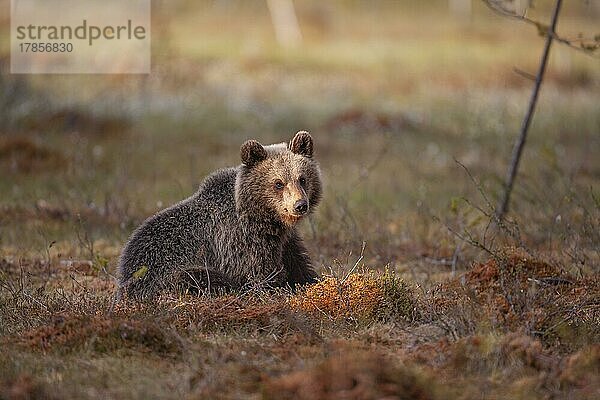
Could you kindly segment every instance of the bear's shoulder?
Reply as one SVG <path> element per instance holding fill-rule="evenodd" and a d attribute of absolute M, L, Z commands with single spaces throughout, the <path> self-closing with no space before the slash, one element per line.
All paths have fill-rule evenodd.
<path fill-rule="evenodd" d="M 234 167 L 220 169 L 207 176 L 201 184 L 196 195 L 197 198 L 205 200 L 219 200 L 224 201 L 229 199 L 233 199 L 235 188 L 235 184 L 238 168 Z"/>

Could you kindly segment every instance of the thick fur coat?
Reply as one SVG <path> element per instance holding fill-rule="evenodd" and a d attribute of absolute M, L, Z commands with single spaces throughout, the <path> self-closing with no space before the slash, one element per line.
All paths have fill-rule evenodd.
<path fill-rule="evenodd" d="M 321 197 L 322 188 L 318 163 L 313 158 L 313 139 L 306 131 L 296 133 L 291 142 L 265 146 L 251 139 L 241 146 L 242 164 L 237 167 L 219 170 L 208 176 L 194 195 L 150 217 L 134 232 L 124 248 L 119 261 L 120 289 L 133 298 L 141 299 L 150 298 L 165 289 L 174 289 L 199 291 L 240 289 L 246 287 L 290 287 L 315 281 L 317 277 L 296 226 L 300 220 L 314 210 Z"/>

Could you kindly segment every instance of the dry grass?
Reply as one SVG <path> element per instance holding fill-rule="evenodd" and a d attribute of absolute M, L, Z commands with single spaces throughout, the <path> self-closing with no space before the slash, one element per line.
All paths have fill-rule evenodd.
<path fill-rule="evenodd" d="M 600 305 L 600 281 L 597 276 L 580 278 L 564 273 L 559 269 L 524 252 L 507 249 L 499 259 L 491 259 L 485 263 L 475 264 L 472 269 L 459 278 L 445 282 L 433 289 L 430 295 L 433 312 L 441 315 L 461 309 L 470 310 L 477 316 L 480 324 L 484 323 L 497 330 L 512 331 L 525 331 L 529 334 L 538 336 L 556 346 L 569 346 L 573 340 L 581 340 L 579 344 L 590 343 L 600 340 L 600 336 L 594 332 L 599 322 L 597 313 Z M 463 327 L 463 329 L 476 329 L 476 326 Z M 570 339 L 563 335 L 571 335 Z"/>
<path fill-rule="evenodd" d="M 4 277 L 0 320 L 12 325 L 12 333 L 3 335 L 2 344 L 11 350 L 4 357 L 2 392 L 5 397 L 52 394 L 53 378 L 44 371 L 34 377 L 9 359 L 36 360 L 62 370 L 73 380 L 78 378 L 60 362 L 71 357 L 78 363 L 103 359 L 110 364 L 131 357 L 143 357 L 153 364 L 158 356 L 166 365 L 156 367 L 166 371 L 167 364 L 193 377 L 193 385 L 178 386 L 177 391 L 192 397 L 235 397 L 261 393 L 265 398 L 372 399 L 388 396 L 421 399 L 454 398 L 476 398 L 481 394 L 514 397 L 593 398 L 600 388 L 597 371 L 600 367 L 598 304 L 599 279 L 573 277 L 548 263 L 509 247 L 503 252 L 505 258 L 475 264 L 458 278 L 448 279 L 424 293 L 410 287 L 390 273 L 351 273 L 344 279 L 329 277 L 299 293 L 251 293 L 211 297 L 165 295 L 150 304 L 121 301 L 109 313 L 112 290 L 98 292 L 92 285 L 67 299 L 62 289 L 35 289 L 36 279 L 46 276 L 47 271 L 30 269 L 29 280 L 24 282 L 15 268 Z M 139 390 L 146 383 L 142 376 L 133 379 L 131 390 Z M 6 289 L 9 284 L 20 288 L 9 297 Z M 10 314 L 16 313 L 23 319 L 18 326 Z M 90 271 L 73 271 L 78 280 Z M 69 398 L 74 392 L 69 390 L 60 393 Z M 92 388 L 97 384 L 93 379 L 85 384 Z M 96 272 L 93 280 L 103 280 Z M 60 280 L 60 273 L 49 279 Z M 457 392 L 458 385 L 467 389 Z"/>
<path fill-rule="evenodd" d="M 160 355 L 177 355 L 183 350 L 177 336 L 168 335 L 168 331 L 154 322 L 129 319 L 112 318 L 96 315 L 53 315 L 51 323 L 21 333 L 15 338 L 13 343 L 30 349 L 46 351 L 52 350 L 63 351 L 80 351 L 84 348 L 92 349 L 96 352 L 106 352 L 121 349 L 129 351 L 154 352 Z"/>
<path fill-rule="evenodd" d="M 166 398 L 457 399 L 506 398 L 596 399 L 600 394 L 600 252 L 599 157 L 600 105 L 597 61 L 555 45 L 505 227 L 494 227 L 490 220 L 531 85 L 512 68 L 534 72 L 542 42 L 533 29 L 494 16 L 475 1 L 472 20 L 453 19 L 446 11 L 446 0 L 420 4 L 295 1 L 304 35 L 303 46 L 285 50 L 276 45 L 264 2 L 190 2 L 156 2 L 153 12 L 153 72 L 151 76 L 20 76 L 7 74 L 8 48 L 0 45 L 0 268 L 0 399 Z M 239 145 L 251 136 L 265 143 L 283 141 L 301 128 L 314 134 L 316 155 L 322 166 L 325 196 L 316 214 L 301 226 L 309 252 L 324 280 L 299 292 L 235 293 L 219 296 L 164 295 L 152 303 L 113 302 L 117 258 L 128 235 L 148 215 L 191 194 L 207 172 L 239 163 Z M 592 8 L 585 2 L 568 2 L 561 18 L 561 35 L 596 34 Z M 540 0 L 528 15 L 545 20 L 550 2 Z"/>
<path fill-rule="evenodd" d="M 341 342 L 334 345 L 329 351 L 325 360 L 313 367 L 298 371 L 268 380 L 265 384 L 265 398 L 270 399 L 367 399 L 390 398 L 428 400 L 439 398 L 434 395 L 436 385 L 433 377 L 412 370 L 405 367 L 396 366 L 383 356 L 362 350 L 356 351 L 350 343 Z"/>

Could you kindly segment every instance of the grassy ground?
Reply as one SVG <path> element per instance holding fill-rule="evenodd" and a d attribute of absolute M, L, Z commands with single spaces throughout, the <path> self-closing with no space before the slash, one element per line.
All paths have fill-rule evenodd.
<path fill-rule="evenodd" d="M 597 398 L 600 394 L 600 283 L 599 224 L 600 76 L 597 59 L 555 45 L 523 160 L 507 226 L 492 228 L 489 216 L 499 196 L 513 141 L 527 104 L 531 83 L 512 69 L 534 72 L 543 42 L 532 28 L 493 15 L 477 2 L 469 21 L 447 16 L 445 1 L 410 7 L 403 3 L 383 2 L 368 7 L 357 3 L 296 2 L 305 43 L 296 49 L 280 49 L 275 42 L 263 2 L 217 2 L 197 5 L 183 1 L 153 9 L 153 74 L 149 76 L 17 76 L 7 74 L 7 41 L 1 40 L 0 119 L 0 398 L 420 398 Z M 288 140 L 300 128 L 312 131 L 323 172 L 325 197 L 316 215 L 301 227 L 320 274 L 333 277 L 301 293 L 254 293 L 208 298 L 166 296 L 155 304 L 120 304 L 110 312 L 117 256 L 130 231 L 154 211 L 190 195 L 209 171 L 239 163 L 239 145 L 250 137 L 265 143 Z M 585 5 L 568 2 L 558 30 L 571 38 L 580 32 L 593 36 L 597 18 Z M 540 1 L 530 16 L 547 19 L 550 2 Z"/>

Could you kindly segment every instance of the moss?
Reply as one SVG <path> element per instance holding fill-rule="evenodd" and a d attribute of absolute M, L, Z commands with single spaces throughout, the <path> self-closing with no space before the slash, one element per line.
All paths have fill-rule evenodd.
<path fill-rule="evenodd" d="M 383 274 L 373 273 L 353 273 L 342 279 L 330 276 L 326 277 L 316 284 L 308 287 L 301 293 L 290 299 L 290 307 L 294 310 L 302 311 L 335 319 L 353 318 L 363 322 L 398 319 L 411 320 L 417 316 L 416 303 L 409 287 L 402 279 L 387 269 Z"/>
<path fill-rule="evenodd" d="M 410 321 L 420 318 L 414 292 L 408 284 L 401 278 L 393 272 L 386 268 L 385 272 L 376 278 L 383 291 L 383 301 L 377 312 L 378 318 L 385 320 L 391 320 L 400 319 Z"/>
<path fill-rule="evenodd" d="M 369 275 L 357 274 L 350 274 L 344 280 L 331 276 L 324 277 L 320 282 L 307 288 L 302 292 L 290 299 L 290 307 L 295 310 L 324 315 L 334 319 L 354 318 L 363 320 L 371 318 L 383 301 L 383 291 L 376 279 Z"/>

